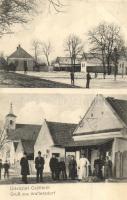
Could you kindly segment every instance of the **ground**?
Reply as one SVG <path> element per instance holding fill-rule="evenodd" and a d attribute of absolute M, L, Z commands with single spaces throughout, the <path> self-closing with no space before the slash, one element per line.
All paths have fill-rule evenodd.
<path fill-rule="evenodd" d="M 11 73 L 1 72 L 0 75 L 0 87 L 3 88 L 73 88 L 70 84 L 55 82 L 57 81 L 48 80 L 37 77 L 34 76 L 21 74 L 15 73 L 9 72 Z"/>
<path fill-rule="evenodd" d="M 0 87 L 3 88 L 8 88 L 6 87 L 15 88 L 21 88 L 25 87 L 30 88 L 73 88 L 70 83 L 70 76 L 69 72 L 28 72 L 27 75 L 24 75 L 23 72 L 11 73 L 0 72 Z M 114 88 L 117 89 L 123 88 L 127 88 L 127 76 L 122 77 L 121 75 L 118 75 L 116 80 L 115 81 L 113 75 L 107 76 L 106 79 L 103 79 L 103 75 L 101 74 L 96 78 L 94 78 L 94 74 L 91 74 L 92 78 L 91 82 L 90 83 L 90 88 L 95 89 L 95 88 L 106 89 Z M 82 72 L 78 73 L 75 73 L 75 86 L 73 87 L 80 88 L 85 88 L 86 85 L 86 81 L 85 74 Z"/>
<path fill-rule="evenodd" d="M 69 180 L 71 179 L 65 180 L 53 181 L 50 174 L 44 174 L 44 176 L 43 183 L 54 184 L 52 183 L 57 184 L 57 183 L 61 184 L 68 183 L 66 184 L 76 183 L 74 184 L 79 183 L 88 183 L 95 182 L 102 183 L 106 182 L 119 183 L 123 183 L 127 182 L 127 178 L 112 179 L 114 178 L 104 181 L 93 181 L 93 178 L 89 177 L 89 179 L 80 181 L 80 182 L 77 180 Z M 10 175 L 9 179 L 4 179 L 2 175 L 2 180 L 0 180 L 0 185 L 4 185 L 17 184 L 22 184 L 21 178 L 20 174 L 19 176 L 15 175 L 14 177 L 14 175 Z M 31 184 L 36 184 L 36 176 L 34 175 L 30 176 L 32 175 L 28 176 L 28 183 Z"/>

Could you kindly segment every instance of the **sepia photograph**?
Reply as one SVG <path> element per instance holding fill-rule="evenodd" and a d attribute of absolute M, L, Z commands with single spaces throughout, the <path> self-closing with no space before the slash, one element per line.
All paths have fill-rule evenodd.
<path fill-rule="evenodd" d="M 127 30 L 126 22 L 127 16 L 126 12 L 127 2 L 118 0 L 110 1 L 100 0 L 26 0 L 1 0 L 0 3 L 0 43 L 0 87 L 5 88 L 100 88 L 105 89 L 118 88 L 127 88 L 127 38 L 126 34 Z"/>
<path fill-rule="evenodd" d="M 74 183 L 122 183 L 127 182 L 127 99 L 127 95 L 109 94 L 56 94 L 27 94 L 5 93 L 0 96 L 0 133 L 0 184 L 27 184 L 46 183 L 51 184 Z"/>

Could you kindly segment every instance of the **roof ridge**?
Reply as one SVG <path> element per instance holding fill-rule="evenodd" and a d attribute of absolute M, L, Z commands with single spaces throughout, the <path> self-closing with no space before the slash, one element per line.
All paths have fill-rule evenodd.
<path fill-rule="evenodd" d="M 63 124 L 67 124 L 70 125 L 68 124 L 73 125 L 77 125 L 79 123 L 70 123 L 64 122 L 60 122 L 48 121 L 46 119 L 46 122 L 51 123 Z"/>

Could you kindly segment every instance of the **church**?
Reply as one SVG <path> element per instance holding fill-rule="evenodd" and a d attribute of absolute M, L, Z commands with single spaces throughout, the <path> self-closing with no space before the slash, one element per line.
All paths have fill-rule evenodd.
<path fill-rule="evenodd" d="M 84 116 L 78 124 L 74 124 L 57 122 L 50 122 L 45 119 L 41 125 L 27 124 L 16 124 L 16 116 L 13 112 L 12 104 L 8 115 L 7 113 L 5 120 L 5 124 L 7 137 L 7 142 L 4 147 L 3 157 L 9 160 L 11 164 L 19 163 L 24 151 L 27 152 L 29 161 L 31 164 L 31 169 L 34 170 L 34 159 L 37 155 L 37 153 L 40 149 L 45 160 L 44 172 L 50 172 L 49 165 L 49 161 L 53 153 L 55 156 L 66 158 L 67 155 L 75 155 L 77 163 L 82 153 L 86 155 L 90 162 L 92 172 L 94 169 L 94 161 L 100 154 L 104 159 L 108 155 L 111 160 L 113 165 L 112 169 L 114 177 L 127 177 L 127 171 L 126 167 L 127 163 L 127 100 L 123 100 L 110 97 L 105 97 L 102 95 L 96 95 L 90 106 Z"/>

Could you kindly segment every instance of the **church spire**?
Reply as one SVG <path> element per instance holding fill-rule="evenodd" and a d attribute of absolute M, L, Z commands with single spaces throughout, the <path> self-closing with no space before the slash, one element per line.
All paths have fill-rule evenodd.
<path fill-rule="evenodd" d="M 13 114 L 13 105 L 11 101 L 10 106 L 10 110 L 9 114 Z"/>

